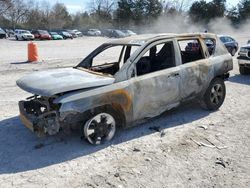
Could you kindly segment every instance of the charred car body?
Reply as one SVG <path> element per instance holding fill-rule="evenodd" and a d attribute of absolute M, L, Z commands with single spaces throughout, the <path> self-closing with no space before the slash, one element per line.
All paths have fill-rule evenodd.
<path fill-rule="evenodd" d="M 221 106 L 224 100 L 226 91 L 225 90 L 224 80 L 229 76 L 229 72 L 233 67 L 232 58 L 224 46 L 214 34 L 185 34 L 181 35 L 169 34 L 136 36 L 109 42 L 102 45 L 95 50 L 89 55 L 76 67 L 37 72 L 26 76 L 17 81 L 17 85 L 24 90 L 34 94 L 35 95 L 24 101 L 19 102 L 21 120 L 30 129 L 39 134 L 47 134 L 52 135 L 57 133 L 61 130 L 71 127 L 79 128 L 86 139 L 93 144 L 98 144 L 111 139 L 114 135 L 118 127 L 129 127 L 135 125 L 138 121 L 157 116 L 166 111 L 178 106 L 182 102 L 196 98 L 200 100 L 203 107 L 210 110 L 216 110 Z M 216 42 L 212 55 L 209 53 L 205 41 L 207 38 Z M 196 50 L 186 51 L 186 46 L 191 42 L 199 44 L 199 49 L 196 45 Z"/>
<path fill-rule="evenodd" d="M 244 75 L 249 74 L 250 74 L 250 43 L 248 43 L 248 44 L 240 48 L 238 59 L 239 68 L 240 74 Z"/>

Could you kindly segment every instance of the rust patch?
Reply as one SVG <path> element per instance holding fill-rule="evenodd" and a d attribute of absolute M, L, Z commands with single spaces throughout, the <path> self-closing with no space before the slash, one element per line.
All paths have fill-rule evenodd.
<path fill-rule="evenodd" d="M 116 90 L 107 94 L 106 97 L 107 100 L 111 103 L 117 103 L 121 105 L 123 109 L 127 112 L 131 110 L 132 102 L 132 97 L 126 90 L 122 89 L 117 89 L 119 90 Z"/>

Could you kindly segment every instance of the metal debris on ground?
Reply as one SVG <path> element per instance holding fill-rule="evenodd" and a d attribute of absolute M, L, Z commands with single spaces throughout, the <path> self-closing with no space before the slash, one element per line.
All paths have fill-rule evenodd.
<path fill-rule="evenodd" d="M 162 137 L 166 135 L 165 131 L 163 130 L 160 131 L 160 136 Z"/>
<path fill-rule="evenodd" d="M 142 151 L 138 148 L 134 148 L 133 151 L 135 152 L 139 152 Z"/>
<path fill-rule="evenodd" d="M 217 158 L 215 162 L 216 165 L 220 165 L 224 167 L 225 169 L 227 164 L 228 166 L 229 164 L 229 163 L 225 161 L 221 158 Z"/>
<path fill-rule="evenodd" d="M 146 158 L 145 161 L 152 161 L 152 159 L 150 158 Z"/>
<path fill-rule="evenodd" d="M 154 127 L 149 127 L 149 130 L 159 132 L 160 133 L 160 137 L 162 137 L 166 135 L 165 131 L 163 129 L 162 130 L 160 126 L 152 126 Z"/>
<path fill-rule="evenodd" d="M 222 149 L 226 149 L 228 147 L 226 146 L 218 146 L 214 145 L 210 140 L 209 142 L 207 138 L 206 140 L 210 143 L 212 144 L 208 144 L 198 141 L 195 140 L 191 138 L 190 139 L 199 146 L 203 146 L 212 148 L 216 148 L 220 150 Z"/>
<path fill-rule="evenodd" d="M 201 125 L 197 127 L 199 128 L 203 128 L 205 130 L 209 129 L 207 128 L 209 127 L 205 125 Z"/>

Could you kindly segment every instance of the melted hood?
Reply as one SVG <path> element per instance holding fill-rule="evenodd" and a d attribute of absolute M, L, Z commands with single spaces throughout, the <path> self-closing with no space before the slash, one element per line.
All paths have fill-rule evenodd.
<path fill-rule="evenodd" d="M 23 77 L 16 82 L 18 86 L 22 89 L 26 91 L 37 95 L 46 96 L 50 96 L 61 93 L 76 90 L 107 85 L 114 83 L 114 78 L 100 75 L 89 72 L 83 70 L 79 70 L 74 68 L 63 68 L 61 69 L 57 69 L 45 71 L 39 71 L 28 75 Z"/>

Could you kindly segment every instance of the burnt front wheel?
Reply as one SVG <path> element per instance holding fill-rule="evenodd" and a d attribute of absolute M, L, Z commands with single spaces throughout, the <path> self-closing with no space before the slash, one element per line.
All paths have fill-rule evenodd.
<path fill-rule="evenodd" d="M 216 110 L 220 108 L 224 101 L 226 94 L 226 90 L 224 82 L 224 80 L 220 78 L 215 78 L 210 84 L 205 93 L 201 102 L 202 106 L 203 107 L 208 110 Z"/>
<path fill-rule="evenodd" d="M 92 116 L 85 124 L 83 128 L 84 137 L 88 140 L 88 142 L 92 144 L 97 145 L 104 143 L 107 141 L 111 140 L 114 136 L 116 131 L 116 122 L 117 124 L 115 117 L 110 113 L 105 113 L 98 113 Z"/>

